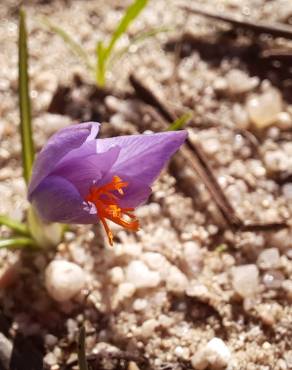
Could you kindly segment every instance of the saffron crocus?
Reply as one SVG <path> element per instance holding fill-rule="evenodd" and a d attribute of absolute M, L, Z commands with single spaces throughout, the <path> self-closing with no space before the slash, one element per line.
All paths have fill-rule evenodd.
<path fill-rule="evenodd" d="M 113 245 L 113 235 L 107 221 L 112 221 L 128 230 L 137 231 L 139 227 L 139 223 L 133 212 L 136 207 L 144 203 L 151 193 L 151 186 L 170 157 L 183 143 L 187 135 L 186 131 L 167 132 L 152 134 L 135 135 L 98 139 L 99 123 L 89 122 L 64 128 L 51 137 L 36 159 L 33 169 L 28 198 L 41 219 L 47 222 L 53 222 L 83 224 L 93 224 L 101 222 L 107 234 L 109 243 Z"/>

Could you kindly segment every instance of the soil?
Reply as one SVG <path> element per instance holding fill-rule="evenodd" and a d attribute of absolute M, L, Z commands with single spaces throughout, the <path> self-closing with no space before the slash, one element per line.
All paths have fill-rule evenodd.
<path fill-rule="evenodd" d="M 118 43 L 117 50 L 127 47 L 128 51 L 114 61 L 108 71 L 106 89 L 97 88 L 91 75 L 60 37 L 45 27 L 43 17 L 65 30 L 83 46 L 94 61 L 96 41 L 109 38 L 129 1 L 75 0 L 40 0 L 28 1 L 5 0 L 0 5 L 0 93 L 0 164 L 0 213 L 24 221 L 27 207 L 25 183 L 22 176 L 17 89 L 17 19 L 19 6 L 23 5 L 27 13 L 34 134 L 37 151 L 43 146 L 50 135 L 68 124 L 91 120 L 103 122 L 101 132 L 102 137 L 165 130 L 171 122 L 186 112 L 192 112 L 192 117 L 187 124 L 189 142 L 175 157 L 153 186 L 153 193 L 149 201 L 135 212 L 141 221 L 141 230 L 134 235 L 114 226 L 115 246 L 110 248 L 100 226 L 71 225 L 57 249 L 39 252 L 0 250 L 0 331 L 8 339 L 7 350 L 13 345 L 10 369 L 77 369 L 76 338 L 82 323 L 86 330 L 86 347 L 92 369 L 200 369 L 196 362 L 208 342 L 215 337 L 222 338 L 232 355 L 225 367 L 232 369 L 286 370 L 292 368 L 292 222 L 292 147 L 291 54 L 292 40 L 256 34 L 182 10 L 180 0 L 153 0 Z M 258 22 L 290 24 L 292 17 L 292 8 L 290 0 L 215 0 L 186 2 L 188 6 L 194 6 Z M 86 287 L 71 301 L 59 304 L 50 297 L 44 285 L 44 269 L 54 259 L 65 259 L 81 266 L 86 275 Z M 249 100 L 275 89 L 280 98 L 280 107 L 273 123 L 261 127 L 263 111 L 259 120 L 252 118 Z M 138 288 L 127 276 L 132 261 L 143 262 L 151 274 L 158 271 L 161 282 L 154 287 Z M 253 265 L 260 275 L 252 281 L 248 273 L 244 274 L 240 285 L 251 282 L 251 293 L 240 290 L 234 278 L 240 273 L 234 267 Z M 130 42 L 139 32 L 162 26 L 168 30 L 137 44 Z M 262 265 L 259 256 L 270 247 L 276 249 L 279 255 L 268 261 L 268 267 Z M 10 236 L 9 228 L 0 226 L 1 237 Z M 276 56 L 266 60 L 262 55 L 272 50 Z M 286 59 L 281 59 L 279 50 L 287 52 Z M 216 363 L 209 363 L 209 369 L 216 369 Z M 266 107 L 274 115 L 272 103 Z"/>

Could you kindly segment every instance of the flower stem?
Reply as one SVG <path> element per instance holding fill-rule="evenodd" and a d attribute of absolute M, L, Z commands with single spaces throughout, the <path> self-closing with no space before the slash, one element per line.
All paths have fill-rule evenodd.
<path fill-rule="evenodd" d="M 23 235 L 30 236 L 30 233 L 28 228 L 25 224 L 12 219 L 4 215 L 0 215 L 0 225 L 4 225 L 18 233 Z"/>
<path fill-rule="evenodd" d="M 23 248 L 27 248 L 36 249 L 37 247 L 33 239 L 26 237 L 20 237 L 18 238 L 0 239 L 0 249 L 3 248 L 14 249 Z"/>

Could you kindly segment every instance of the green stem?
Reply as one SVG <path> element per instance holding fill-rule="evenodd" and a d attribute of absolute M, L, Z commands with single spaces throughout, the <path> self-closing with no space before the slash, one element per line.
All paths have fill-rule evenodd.
<path fill-rule="evenodd" d="M 34 146 L 32 133 L 31 116 L 31 108 L 29 92 L 28 60 L 27 39 L 27 35 L 25 17 L 25 12 L 20 9 L 19 18 L 19 35 L 18 50 L 19 54 L 18 67 L 19 70 L 18 83 L 20 115 L 20 129 L 22 145 L 22 150 L 23 172 L 26 183 L 29 182 L 34 159 Z"/>
<path fill-rule="evenodd" d="M 20 234 L 24 235 L 29 236 L 30 234 L 28 227 L 25 224 L 12 219 L 4 215 L 0 215 L 0 225 L 4 225 Z"/>
<path fill-rule="evenodd" d="M 37 247 L 33 239 L 24 237 L 20 237 L 18 238 L 4 239 L 0 239 L 0 249 L 3 248 L 16 249 L 21 248 L 25 248 L 29 247 L 33 249 L 36 249 Z"/>

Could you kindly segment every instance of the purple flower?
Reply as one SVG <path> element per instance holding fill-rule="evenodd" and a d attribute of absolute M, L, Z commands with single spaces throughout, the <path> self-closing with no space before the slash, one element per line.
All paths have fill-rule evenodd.
<path fill-rule="evenodd" d="M 133 213 L 135 208 L 145 202 L 151 193 L 150 187 L 172 154 L 182 145 L 187 135 L 186 131 L 168 132 L 153 134 L 124 136 L 102 139 L 96 139 L 99 129 L 99 123 L 89 122 L 71 126 L 61 130 L 49 139 L 46 145 L 39 154 L 34 164 L 32 176 L 29 186 L 28 197 L 42 219 L 47 222 L 53 222 L 86 224 L 97 223 L 100 219 L 105 229 L 111 245 L 113 241 L 113 236 L 108 225 L 107 220 L 114 222 L 129 230 L 136 231 L 139 227 L 139 223 Z"/>

